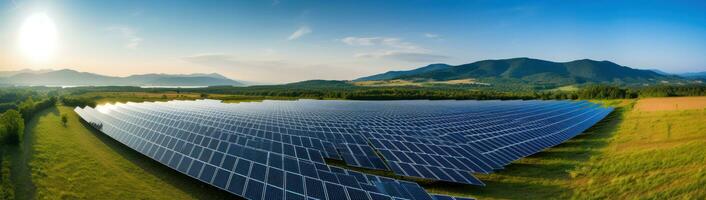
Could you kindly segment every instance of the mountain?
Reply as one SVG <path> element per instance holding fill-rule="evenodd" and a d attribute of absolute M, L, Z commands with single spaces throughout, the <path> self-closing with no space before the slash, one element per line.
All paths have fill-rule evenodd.
<path fill-rule="evenodd" d="M 31 72 L 22 72 L 12 75 L 4 77 L 0 77 L 0 84 L 13 85 L 29 85 L 76 86 L 173 86 L 206 86 L 227 85 L 242 86 L 242 83 L 229 79 L 219 74 L 152 74 L 134 75 L 126 77 L 119 77 L 107 76 L 91 73 L 74 71 L 76 70 L 63 69 L 62 70 L 39 72 L 35 71 Z"/>
<path fill-rule="evenodd" d="M 673 75 L 673 74 L 662 71 L 658 69 L 647 69 L 651 71 L 652 71 L 661 75 Z"/>
<path fill-rule="evenodd" d="M 697 72 L 687 73 L 679 74 L 679 76 L 686 77 L 684 78 L 697 79 L 706 79 L 706 71 L 702 72 Z"/>
<path fill-rule="evenodd" d="M 0 71 L 0 78 L 4 77 L 8 77 L 23 73 L 31 73 L 33 74 L 50 72 L 54 70 L 47 69 L 37 70 L 25 69 L 21 69 L 23 70 L 13 71 Z"/>
<path fill-rule="evenodd" d="M 410 76 L 417 75 L 438 70 L 440 70 L 447 69 L 452 67 L 451 65 L 443 64 L 433 64 L 423 67 L 412 70 L 406 71 L 391 71 L 380 74 L 375 75 L 366 77 L 364 77 L 354 80 L 357 81 L 366 81 L 385 80 L 396 79 L 394 78 L 405 76 Z"/>
<path fill-rule="evenodd" d="M 598 61 L 586 59 L 567 62 L 557 62 L 528 58 L 511 58 L 513 59 L 485 60 L 472 63 L 454 66 L 439 64 L 432 65 L 408 71 L 396 71 L 360 78 L 355 81 L 384 80 L 391 80 L 396 79 L 420 81 L 443 81 L 463 79 L 478 79 L 487 82 L 510 82 L 515 80 L 528 83 L 549 84 L 566 85 L 564 84 L 598 83 L 641 84 L 663 81 L 677 81 L 682 79 L 675 76 L 662 75 L 652 71 L 635 69 L 619 65 L 609 61 Z"/>
<path fill-rule="evenodd" d="M 284 84 L 286 86 L 292 87 L 311 88 L 329 88 L 344 87 L 348 87 L 353 86 L 346 81 L 334 80 L 307 80 L 305 81 L 296 82 Z"/>

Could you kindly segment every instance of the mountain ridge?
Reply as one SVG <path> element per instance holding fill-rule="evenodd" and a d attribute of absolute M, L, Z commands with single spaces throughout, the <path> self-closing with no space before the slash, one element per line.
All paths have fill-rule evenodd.
<path fill-rule="evenodd" d="M 706 71 L 701 71 L 703 72 L 694 72 L 678 74 L 679 76 L 692 79 L 706 79 Z"/>
<path fill-rule="evenodd" d="M 23 70 L 19 70 L 18 73 L 7 72 L 10 76 L 0 77 L 0 84 L 27 86 L 48 85 L 54 86 L 59 85 L 88 86 L 104 86 L 108 85 L 113 86 L 209 86 L 226 85 L 241 86 L 245 84 L 228 78 L 222 75 L 215 73 L 205 74 L 201 73 L 189 74 L 166 74 L 162 73 L 140 74 L 123 77 L 113 76 L 109 76 L 86 72 L 81 72 L 69 69 L 62 69 L 60 70 L 47 70 L 41 71 Z"/>
<path fill-rule="evenodd" d="M 392 71 L 360 78 L 353 81 L 380 81 L 398 79 L 406 80 L 425 81 L 433 80 L 441 81 L 472 78 L 476 79 L 497 80 L 518 80 L 531 83 L 570 84 L 593 83 L 605 83 L 638 84 L 652 83 L 660 81 L 672 81 L 681 80 L 680 76 L 662 75 L 653 71 L 647 70 L 635 69 L 617 64 L 610 61 L 599 61 L 587 59 L 576 60 L 567 62 L 556 62 L 530 58 L 522 57 L 518 58 L 487 60 L 483 60 L 471 63 L 438 68 L 433 70 L 419 70 L 430 66 L 404 71 Z"/>

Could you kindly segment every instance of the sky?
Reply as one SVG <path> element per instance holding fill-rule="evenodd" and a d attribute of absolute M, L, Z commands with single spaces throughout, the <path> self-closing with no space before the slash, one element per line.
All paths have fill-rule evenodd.
<path fill-rule="evenodd" d="M 657 69 L 672 73 L 706 71 L 706 1 L 582 1 L 398 0 L 373 1 L 357 0 L 346 1 L 284 0 L 192 1 L 136 1 L 86 0 L 46 1 L 0 0 L 0 71 L 27 69 L 67 69 L 117 76 L 150 73 L 219 73 L 234 79 L 265 83 L 282 83 L 313 79 L 347 80 L 392 70 L 408 70 L 434 63 L 463 64 L 481 60 L 527 57 L 563 62 L 581 59 L 608 60 L 632 68 Z M 36 16 L 52 25 L 47 29 Z"/>

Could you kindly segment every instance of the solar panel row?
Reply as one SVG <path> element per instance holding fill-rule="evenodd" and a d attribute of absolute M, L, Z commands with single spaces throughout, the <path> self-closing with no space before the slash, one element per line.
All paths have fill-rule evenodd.
<path fill-rule="evenodd" d="M 75 108 L 76 112 L 87 122 L 116 140 L 180 172 L 248 199 L 455 199 L 444 195 L 430 195 L 415 183 L 362 173 L 325 164 L 325 159 L 343 160 L 348 166 L 389 171 L 402 176 L 478 185 L 484 184 L 470 173 L 490 173 L 515 160 L 560 143 L 580 133 L 600 120 L 613 110 L 587 102 L 557 101 L 322 101 L 308 100 L 229 104 L 210 100 L 102 105 L 95 108 Z"/>

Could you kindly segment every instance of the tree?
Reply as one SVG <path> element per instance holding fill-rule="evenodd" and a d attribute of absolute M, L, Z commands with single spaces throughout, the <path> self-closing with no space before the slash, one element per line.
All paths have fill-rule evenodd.
<path fill-rule="evenodd" d="M 2 125 L 2 134 L 0 139 L 4 142 L 12 144 L 16 144 L 20 142 L 21 137 L 24 131 L 24 121 L 21 115 L 18 111 L 12 109 L 7 111 L 0 116 L 0 122 Z"/>
<path fill-rule="evenodd" d="M 68 122 L 67 116 L 66 114 L 62 114 L 61 117 L 61 121 L 62 125 L 66 127 L 67 126 L 67 122 Z"/>
<path fill-rule="evenodd" d="M 35 111 L 35 102 L 31 96 L 24 101 L 19 104 L 18 108 L 19 112 L 24 119 L 29 120 L 34 113 Z"/>

